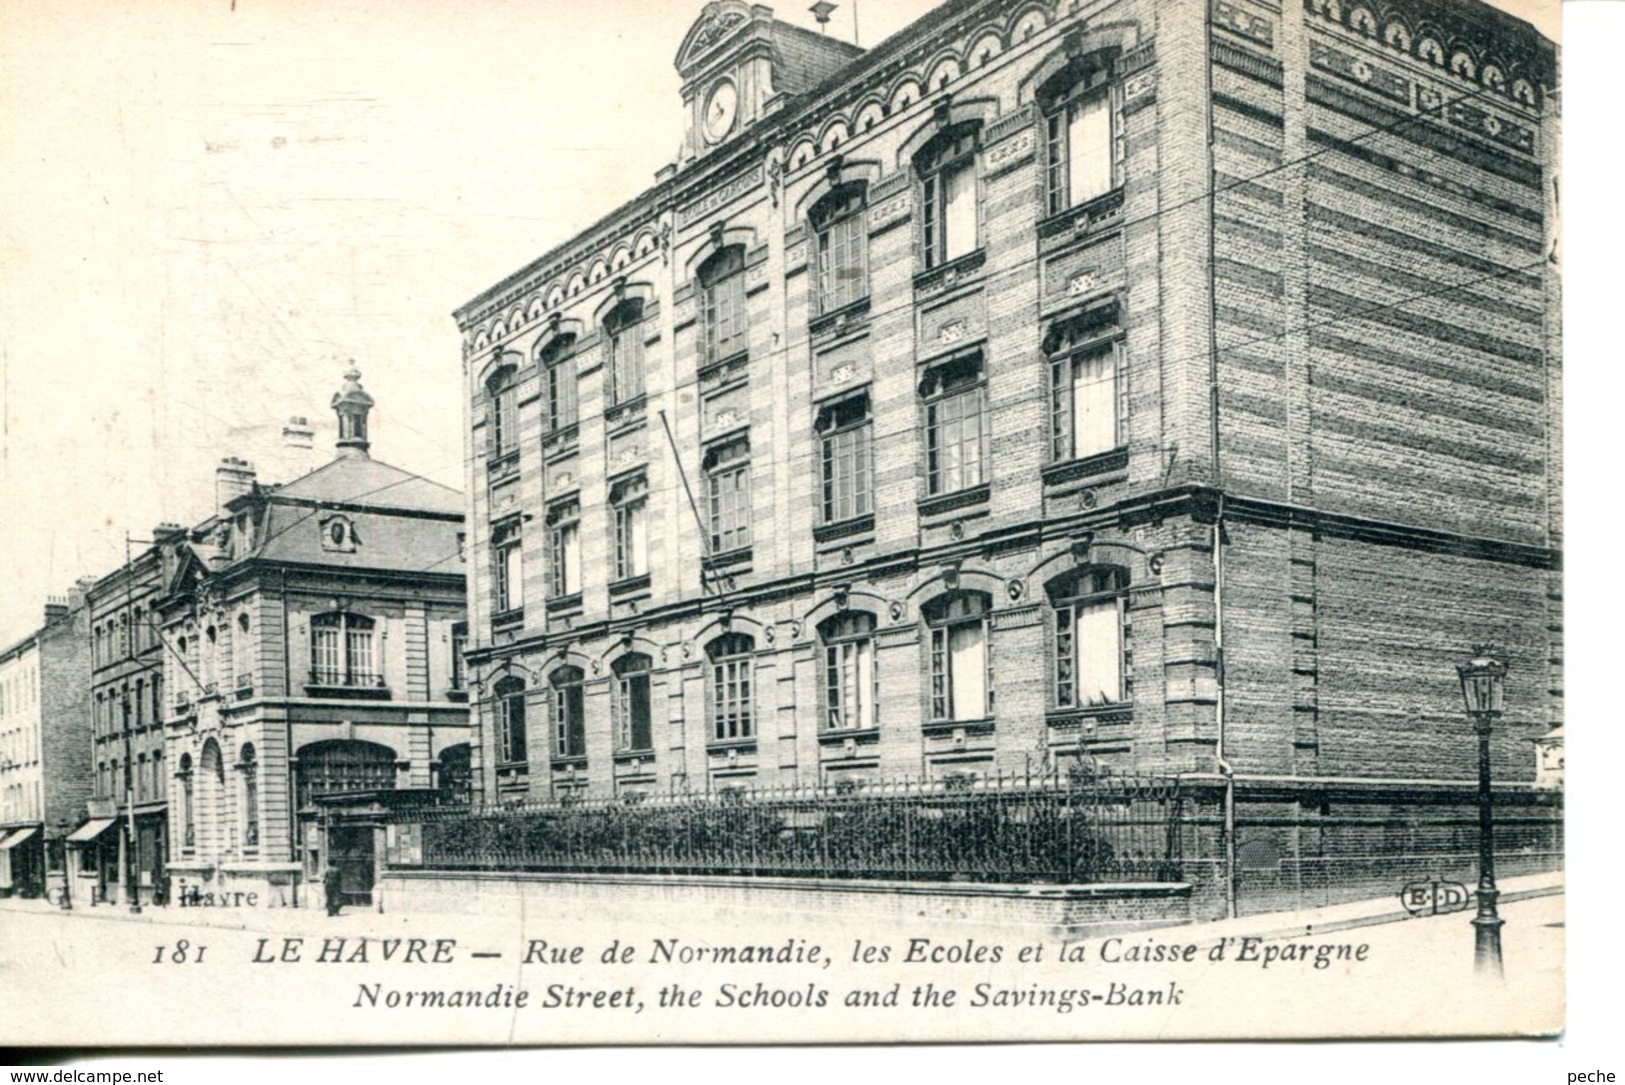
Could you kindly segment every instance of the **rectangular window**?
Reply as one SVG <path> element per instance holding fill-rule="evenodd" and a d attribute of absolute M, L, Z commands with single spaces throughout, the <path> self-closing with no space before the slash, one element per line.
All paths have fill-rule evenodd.
<path fill-rule="evenodd" d="M 707 450 L 703 463 L 707 484 L 707 501 L 710 537 L 710 549 L 713 554 L 735 551 L 751 545 L 751 499 L 749 445 L 748 438 L 740 438 Z"/>
<path fill-rule="evenodd" d="M 928 375 L 926 386 L 927 471 L 928 491 L 931 495 L 951 493 L 979 485 L 984 481 L 986 449 L 985 396 L 981 380 L 980 356 L 939 367 Z"/>
<path fill-rule="evenodd" d="M 742 250 L 736 247 L 727 251 L 702 277 L 702 298 L 705 341 L 704 363 L 709 364 L 725 360 L 748 348 L 748 320 Z"/>
<path fill-rule="evenodd" d="M 813 231 L 816 251 L 816 311 L 821 314 L 834 311 L 868 297 L 867 266 L 867 226 L 865 217 L 866 187 L 860 183 L 839 187 L 815 205 L 809 216 Z"/>
<path fill-rule="evenodd" d="M 1054 700 L 1057 707 L 1068 708 L 1116 704 L 1127 700 L 1125 636 L 1123 601 L 1127 579 L 1125 570 L 1102 567 L 1081 573 L 1069 587 L 1061 589 L 1062 599 L 1052 599 L 1055 617 L 1053 645 Z"/>
<path fill-rule="evenodd" d="M 650 658 L 640 654 L 632 654 L 622 658 L 614 667 L 616 685 L 614 703 L 616 718 L 617 748 L 622 751 L 639 751 L 652 749 L 652 711 L 650 685 Z"/>
<path fill-rule="evenodd" d="M 581 591 L 581 578 L 579 536 L 579 502 L 569 501 L 553 508 L 549 514 L 550 523 L 551 577 L 552 595 L 559 597 L 573 595 Z"/>
<path fill-rule="evenodd" d="M 584 720 L 584 693 L 580 674 L 573 668 L 565 668 L 575 673 L 572 678 L 555 678 L 554 693 L 555 757 L 576 757 L 585 755 Z"/>
<path fill-rule="evenodd" d="M 929 607 L 925 613 L 930 627 L 931 717 L 938 720 L 973 720 L 988 717 L 992 712 L 991 658 L 988 648 L 987 598 L 977 593 L 961 593 Z"/>
<path fill-rule="evenodd" d="M 825 646 L 825 726 L 827 730 L 870 728 L 877 726 L 873 631 L 874 619 L 866 614 L 850 614 L 833 618 L 820 630 Z"/>
<path fill-rule="evenodd" d="M 858 396 L 824 408 L 820 413 L 818 429 L 821 434 L 822 515 L 825 523 L 835 523 L 869 514 L 872 509 L 871 427 L 867 396 Z"/>
<path fill-rule="evenodd" d="M 342 629 L 336 624 L 313 626 L 312 636 L 313 668 L 317 684 L 332 685 L 341 684 L 343 672 L 341 648 Z"/>
<path fill-rule="evenodd" d="M 367 684 L 375 673 L 372 633 L 371 629 L 352 628 L 346 630 L 349 670 L 348 676 L 354 685 Z"/>
<path fill-rule="evenodd" d="M 1058 462 L 1113 450 L 1121 445 L 1119 381 L 1120 351 L 1116 341 L 1091 346 L 1053 359 L 1051 365 L 1052 387 L 1052 458 Z"/>
<path fill-rule="evenodd" d="M 578 408 L 577 380 L 575 380 L 575 360 L 568 356 L 561 360 L 548 365 L 548 431 L 550 435 L 575 425 Z"/>
<path fill-rule="evenodd" d="M 608 336 L 610 399 L 611 405 L 624 404 L 642 396 L 645 390 L 645 364 L 643 330 L 640 321 L 619 326 Z"/>
<path fill-rule="evenodd" d="M 491 535 L 492 543 L 493 609 L 495 613 L 505 613 L 522 607 L 524 602 L 522 531 L 522 521 L 516 517 L 493 525 Z"/>
<path fill-rule="evenodd" d="M 527 758 L 525 687 L 522 679 L 507 677 L 498 681 L 494 687 L 497 757 L 501 764 L 523 764 Z"/>
<path fill-rule="evenodd" d="M 617 484 L 612 488 L 611 501 L 614 513 L 615 551 L 615 568 L 617 580 L 642 575 L 648 571 L 647 548 L 648 487 L 646 479 L 642 477 Z"/>
<path fill-rule="evenodd" d="M 1077 206 L 1112 189 L 1112 112 L 1109 94 L 1100 94 L 1071 104 L 1067 109 L 1068 174 L 1070 206 Z"/>
<path fill-rule="evenodd" d="M 450 638 L 450 689 L 455 690 L 465 689 L 467 680 L 465 655 L 467 648 L 467 629 L 454 629 Z"/>

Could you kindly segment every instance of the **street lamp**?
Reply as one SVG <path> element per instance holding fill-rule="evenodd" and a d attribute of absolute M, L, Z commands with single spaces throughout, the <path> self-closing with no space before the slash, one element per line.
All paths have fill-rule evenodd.
<path fill-rule="evenodd" d="M 1507 666 L 1490 645 L 1474 647 L 1474 658 L 1457 666 L 1467 714 L 1474 720 L 1478 743 L 1479 869 L 1477 914 L 1472 921 L 1475 932 L 1475 971 L 1483 976 L 1502 977 L 1501 928 L 1504 922 L 1497 914 L 1498 895 L 1494 874 L 1493 820 L 1489 742 L 1493 720 L 1503 713 L 1504 683 Z"/>

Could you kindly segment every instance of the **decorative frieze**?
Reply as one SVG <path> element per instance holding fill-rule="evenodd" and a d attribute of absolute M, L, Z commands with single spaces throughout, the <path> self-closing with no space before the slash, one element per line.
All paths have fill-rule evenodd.
<path fill-rule="evenodd" d="M 1268 48 L 1273 49 L 1274 35 L 1274 25 L 1269 19 L 1254 13 L 1241 6 L 1221 0 L 1215 0 L 1212 9 L 1212 16 L 1214 25 Z"/>
<path fill-rule="evenodd" d="M 709 216 L 753 189 L 761 185 L 763 177 L 763 166 L 758 164 L 724 183 L 708 191 L 704 196 L 682 208 L 678 214 L 678 226 L 683 227 L 691 226 L 697 221 Z"/>

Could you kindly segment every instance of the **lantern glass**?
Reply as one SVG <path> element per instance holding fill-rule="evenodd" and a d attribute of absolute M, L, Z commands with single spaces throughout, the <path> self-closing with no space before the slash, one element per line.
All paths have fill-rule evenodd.
<path fill-rule="evenodd" d="M 1486 653 L 1481 653 L 1473 659 L 1457 667 L 1467 713 L 1474 716 L 1489 714 L 1501 714 L 1504 706 L 1504 678 L 1507 668 L 1504 662 Z"/>

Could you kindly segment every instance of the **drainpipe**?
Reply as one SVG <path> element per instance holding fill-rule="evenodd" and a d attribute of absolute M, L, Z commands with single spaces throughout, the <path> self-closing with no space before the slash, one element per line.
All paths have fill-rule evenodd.
<path fill-rule="evenodd" d="M 1217 495 L 1211 538 L 1214 570 L 1214 617 L 1216 764 L 1223 780 L 1224 893 L 1227 919 L 1237 916 L 1235 772 L 1226 755 L 1226 670 L 1224 652 L 1224 525 L 1225 497 L 1220 462 L 1220 392 L 1218 368 L 1216 254 L 1216 189 L 1215 132 L 1213 103 L 1212 16 L 1203 5 L 1204 45 L 1202 59 L 1206 92 L 1204 105 L 1207 127 L 1207 189 L 1208 217 L 1205 230 L 1207 242 L 1209 306 L 1208 321 L 1210 417 L 1210 472 Z"/>

